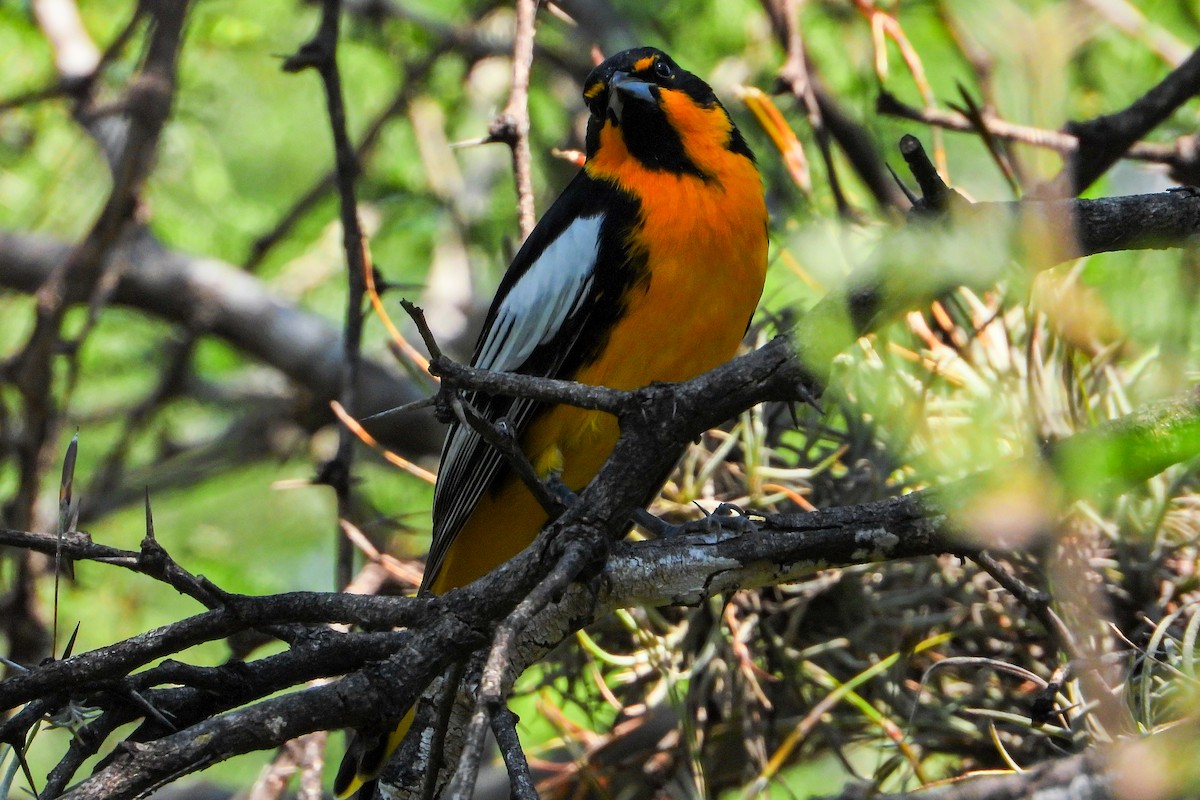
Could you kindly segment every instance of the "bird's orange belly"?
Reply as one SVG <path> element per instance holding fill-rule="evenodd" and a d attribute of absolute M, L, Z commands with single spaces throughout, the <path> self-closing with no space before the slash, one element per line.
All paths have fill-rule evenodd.
<path fill-rule="evenodd" d="M 629 302 L 628 311 L 612 331 L 600 357 L 573 377 L 580 383 L 633 390 L 657 381 L 675 382 L 690 379 L 733 357 L 757 302 L 762 281 L 750 275 L 738 286 L 715 287 L 696 281 L 695 287 L 668 282 L 666 273 L 655 273 L 661 279 Z M 436 594 L 472 582 L 531 543 L 549 517 L 513 472 L 495 490 L 486 492 L 460 532 L 432 588 Z M 568 488 L 579 492 L 596 475 L 615 446 L 620 431 L 614 415 L 567 406 L 555 406 L 532 423 L 523 440 L 523 449 L 541 476 L 557 473 Z"/>

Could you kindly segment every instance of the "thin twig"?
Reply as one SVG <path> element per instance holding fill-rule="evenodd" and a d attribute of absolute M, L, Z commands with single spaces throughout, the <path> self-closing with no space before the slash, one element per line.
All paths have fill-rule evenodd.
<path fill-rule="evenodd" d="M 1176 179 L 1186 183 L 1197 183 L 1196 175 L 1200 172 L 1200 151 L 1193 136 L 1184 136 L 1171 145 L 1141 141 L 1131 144 L 1119 158 L 1165 165 Z M 1069 132 L 1049 130 L 1015 123 L 1002 119 L 989 112 L 982 112 L 981 118 L 989 134 L 996 138 L 1051 150 L 1067 156 L 1077 151 L 1080 145 L 1078 137 Z M 958 132 L 978 133 L 978 126 L 965 115 L 957 111 L 946 111 L 935 108 L 919 109 L 904 103 L 889 92 L 881 90 L 876 99 L 876 112 Z"/>
<path fill-rule="evenodd" d="M 581 408 L 619 414 L 634 402 L 634 393 L 603 387 L 516 373 L 491 371 L 463 365 L 446 356 L 438 345 L 421 308 L 402 298 L 401 305 L 410 316 L 430 353 L 430 373 L 443 379 L 443 391 L 454 389 L 468 389 L 490 395 L 512 396 L 552 403 L 563 403 Z"/>
<path fill-rule="evenodd" d="M 529 80 L 533 56 L 535 22 L 538 0 L 516 0 L 516 28 L 514 38 L 512 60 L 512 84 L 508 101 L 504 109 L 490 125 L 487 141 L 504 143 L 511 148 L 518 204 L 518 220 L 522 241 L 532 232 L 536 218 L 531 170 L 530 125 L 528 105 Z"/>
<path fill-rule="evenodd" d="M 1103 16 L 1108 22 L 1132 38 L 1144 40 L 1162 59 L 1172 67 L 1176 67 L 1185 61 L 1192 51 L 1186 43 L 1175 36 L 1168 29 L 1148 20 L 1140 10 L 1127 0 L 1079 0 L 1080 4 Z"/>
<path fill-rule="evenodd" d="M 786 28 L 787 59 L 779 72 L 779 80 L 801 104 L 806 113 L 824 163 L 828 180 L 840 215 L 847 218 L 854 217 L 854 212 L 843 192 L 833 157 L 829 132 L 824 123 L 821 108 L 811 79 L 798 19 L 798 0 L 784 0 L 783 15 Z"/>
<path fill-rule="evenodd" d="M 1043 591 L 1034 589 L 1026 584 L 985 551 L 969 553 L 969 557 L 994 580 L 1016 598 L 1043 626 L 1059 651 L 1067 655 L 1074 655 L 1078 650 L 1075 639 L 1070 630 L 1052 608 L 1050 595 Z"/>
<path fill-rule="evenodd" d="M 344 104 L 336 57 L 340 15 L 340 0 L 323 0 L 321 21 L 315 35 L 284 63 L 283 70 L 293 72 L 315 67 L 321 78 L 336 155 L 336 180 L 340 202 L 340 214 L 347 267 L 347 298 L 343 342 L 343 358 L 340 405 L 352 416 L 357 412 L 357 385 L 360 366 L 364 300 L 366 293 L 364 238 L 359 224 L 354 184 L 358 171 L 357 158 L 347 130 Z M 352 520 L 351 479 L 355 437 L 350 429 L 344 426 L 339 429 L 338 447 L 333 460 L 322 469 L 321 475 L 336 493 L 339 519 Z M 352 578 L 354 549 L 340 531 L 336 537 L 337 557 L 335 583 L 338 588 L 348 585 Z"/>
<path fill-rule="evenodd" d="M 487 444 L 498 451 L 530 491 L 545 511 L 553 517 L 558 515 L 565 507 L 561 499 L 552 492 L 543 481 L 521 448 L 520 443 L 505 420 L 492 423 L 463 398 L 454 395 L 451 399 L 451 406 L 462 424 L 474 429 Z"/>
<path fill-rule="evenodd" d="M 1008 183 L 1014 197 L 1019 198 L 1021 194 L 1021 184 L 1010 153 L 1002 147 L 1002 141 L 990 133 L 984 119 L 984 110 L 963 84 L 959 82 L 958 87 L 962 103 L 961 107 L 956 106 L 956 110 L 965 115 L 976 129 L 986 148 Z"/>
<path fill-rule="evenodd" d="M 452 779 L 444 794 L 450 800 L 466 800 L 472 795 L 477 775 L 485 750 L 486 734 L 506 697 L 516 676 L 510 666 L 521 634 L 533 618 L 568 587 L 592 559 L 585 545 L 578 541 L 570 541 L 554 568 L 521 602 L 497 629 L 480 681 L 476 706 L 465 735 L 465 743 Z"/>
<path fill-rule="evenodd" d="M 506 705 L 498 711 L 492 723 L 492 729 L 495 736 L 509 775 L 511 797 L 515 800 L 538 800 L 538 794 L 522 747 L 515 727 L 520 719 Z"/>

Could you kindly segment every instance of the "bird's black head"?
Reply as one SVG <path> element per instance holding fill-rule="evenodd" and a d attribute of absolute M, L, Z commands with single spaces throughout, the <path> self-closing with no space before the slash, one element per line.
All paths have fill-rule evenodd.
<path fill-rule="evenodd" d="M 718 102 L 711 88 L 701 79 L 679 67 L 667 54 L 653 47 L 643 47 L 624 51 L 610 57 L 593 69 L 584 83 L 584 98 L 593 117 L 602 120 L 607 116 L 616 124 L 620 125 L 627 102 L 653 106 L 658 104 L 663 89 L 683 91 L 702 107 L 710 107 Z"/>
<path fill-rule="evenodd" d="M 629 152 L 649 168 L 703 174 L 688 158 L 682 137 L 706 134 L 702 126 L 680 125 L 684 111 L 718 111 L 710 135 L 724 139 L 722 145 L 750 154 L 743 139 L 733 126 L 710 86 L 695 75 L 679 67 L 667 54 L 653 47 L 643 47 L 624 51 L 608 58 L 594 69 L 585 80 L 583 96 L 590 112 L 587 137 L 587 154 L 590 159 L 600 147 L 602 130 L 610 125 L 617 129 Z"/>

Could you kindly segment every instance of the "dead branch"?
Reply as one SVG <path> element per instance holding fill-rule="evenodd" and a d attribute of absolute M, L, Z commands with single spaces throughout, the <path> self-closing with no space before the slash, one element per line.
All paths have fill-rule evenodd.
<path fill-rule="evenodd" d="M 128 797 L 153 782 L 241 752 L 272 747 L 300 733 L 329 727 L 366 725 L 392 712 L 398 716 L 433 675 L 493 638 L 491 621 L 503 618 L 536 583 L 557 543 L 567 541 L 579 557 L 608 551 L 607 541 L 623 533 L 629 496 L 645 489 L 612 486 L 621 469 L 610 464 L 573 509 L 528 550 L 476 584 L 435 599 L 419 600 L 315 593 L 232 599 L 220 608 L 108 648 L 40 666 L 0 684 L 0 708 L 38 699 L 122 689 L 139 693 L 188 727 L 120 753 L 112 764 L 77 788 L 73 797 Z M 945 501 L 927 491 L 869 504 L 762 518 L 751 533 L 702 531 L 668 539 L 614 545 L 596 592 L 578 585 L 544 609 L 522 639 L 539 643 L 535 649 L 518 649 L 521 660 L 534 659 L 566 634 L 613 608 L 642 603 L 655 605 L 689 603 L 740 587 L 769 585 L 807 575 L 828 566 L 959 551 L 961 547 L 946 535 L 953 530 Z M 752 396 L 772 396 L 782 364 L 764 357 L 791 359 L 789 348 L 777 343 L 681 386 L 653 388 L 656 394 L 677 396 L 673 404 L 650 403 L 647 427 L 628 436 L 646 449 L 664 450 L 653 429 L 704 430 L 713 415 L 725 415 Z M 401 633 L 347 634 L 327 632 L 313 639 L 296 639 L 289 651 L 244 665 L 198 670 L 169 662 L 127 678 L 133 669 L 198 642 L 212 640 L 242 626 L 307 622 L 348 621 L 367 626 L 408 625 Z M 1191 395 L 1090 434 L 1143 435 L 1161 444 L 1163 424 L 1200 426 L 1200 398 Z M 322 674 L 349 674 L 339 683 L 245 706 L 266 694 L 247 695 L 246 687 L 269 694 Z M 109 557 L 111 552 L 72 538 L 64 552 Z M 1195 436 L 1179 434 L 1180 446 L 1162 457 L 1194 457 Z M 48 537 L 13 533 L 6 541 L 49 547 Z M 193 685 L 218 698 L 198 704 L 212 719 L 200 714 Z M 111 712 L 126 720 L 131 712 L 123 703 Z M 208 750 L 197 745 L 198 737 L 212 735 Z M 18 736 L 11 719 L 3 738 Z M 155 690 L 164 683 L 183 685 L 183 689 Z"/>
<path fill-rule="evenodd" d="M 1069 156 L 1062 172 L 1048 184 L 1046 196 L 1076 196 L 1103 174 L 1137 141 L 1160 124 L 1182 104 L 1200 92 L 1200 49 L 1196 49 L 1191 56 L 1128 107 L 1120 111 L 1083 122 L 1068 121 L 1065 130 L 1077 138 L 1079 145 Z"/>
<path fill-rule="evenodd" d="M 366 291 L 367 247 L 359 222 L 355 187 L 359 166 L 348 133 L 336 54 L 341 12 L 340 0 L 323 0 L 321 20 L 315 35 L 284 62 L 283 70 L 291 73 L 313 68 L 321 78 L 334 146 L 337 187 L 347 273 L 347 296 L 342 338 L 341 369 L 338 394 L 340 404 L 352 417 L 361 413 L 357 393 L 362 359 L 361 349 Z M 338 426 L 338 449 L 333 459 L 319 468 L 318 480 L 335 489 L 338 520 L 354 521 L 351 495 L 354 448 L 357 438 L 347 426 Z M 342 588 L 350 583 L 353 573 L 353 548 L 349 540 L 340 535 L 340 528 L 337 535 L 337 555 L 334 580 L 335 587 Z"/>
<path fill-rule="evenodd" d="M 528 89 L 534 49 L 534 30 L 538 0 L 516 0 L 516 25 L 512 55 L 513 75 L 509 99 L 504 109 L 490 125 L 488 141 L 505 143 L 511 149 L 518 202 L 518 222 L 522 241 L 529 236 L 536 222 L 531 167 L 532 158 L 529 139 L 530 126 L 528 104 Z"/>

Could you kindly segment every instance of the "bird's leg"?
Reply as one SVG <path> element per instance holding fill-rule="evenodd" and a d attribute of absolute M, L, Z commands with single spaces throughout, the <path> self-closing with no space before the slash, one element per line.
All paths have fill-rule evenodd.
<path fill-rule="evenodd" d="M 665 538 L 683 533 L 684 525 L 676 525 L 668 523 L 645 509 L 638 509 L 633 514 L 632 521 L 658 538 Z"/>
<path fill-rule="evenodd" d="M 466 398 L 456 395 L 451 397 L 451 405 L 456 416 L 465 425 L 474 429 L 485 441 L 499 452 L 545 510 L 553 517 L 557 516 L 568 504 L 560 508 L 561 498 L 538 473 L 522 449 L 519 438 L 507 418 L 501 417 L 493 422 L 472 405 Z"/>
<path fill-rule="evenodd" d="M 544 483 L 550 493 L 565 509 L 571 507 L 578 499 L 578 495 L 565 484 L 558 473 L 552 473 L 545 478 Z"/>

